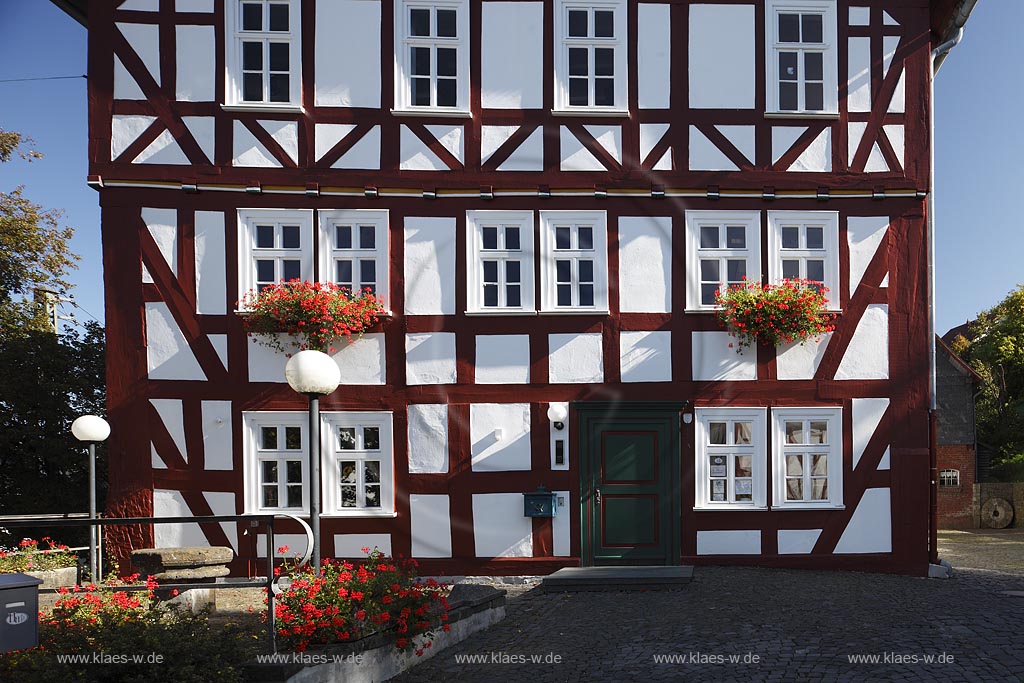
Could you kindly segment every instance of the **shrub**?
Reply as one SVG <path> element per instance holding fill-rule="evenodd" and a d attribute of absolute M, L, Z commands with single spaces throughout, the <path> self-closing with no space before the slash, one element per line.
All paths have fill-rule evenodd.
<path fill-rule="evenodd" d="M 56 543 L 49 537 L 44 537 L 38 541 L 28 538 L 23 539 L 19 544 L 19 550 L 10 552 L 0 549 L 0 573 L 9 573 L 29 571 L 41 571 L 71 567 L 75 567 L 77 563 L 77 554 L 65 545 Z M 40 549 L 40 543 L 45 547 Z"/>
<path fill-rule="evenodd" d="M 834 314 L 826 311 L 826 295 L 828 289 L 819 283 L 801 279 L 785 279 L 777 285 L 748 282 L 716 292 L 716 301 L 720 307 L 718 311 L 719 320 L 738 341 L 739 351 L 759 340 L 763 343 L 776 346 L 797 341 L 804 343 L 808 339 L 834 330 Z"/>
<path fill-rule="evenodd" d="M 358 566 L 346 561 L 324 560 L 319 575 L 308 565 L 297 566 L 288 560 L 274 572 L 290 578 L 290 585 L 276 598 L 275 613 L 281 644 L 300 652 L 311 646 L 354 640 L 378 631 L 386 633 L 400 651 L 415 648 L 418 655 L 432 645 L 433 628 L 449 631 L 448 618 L 447 587 L 431 579 L 420 583 L 415 580 L 415 560 L 397 562 L 375 549 L 363 548 L 369 555 Z M 287 545 L 278 552 L 287 553 Z"/>
<path fill-rule="evenodd" d="M 282 333 L 295 337 L 300 350 L 311 349 L 323 351 L 335 351 L 329 347 L 336 338 L 346 337 L 351 343 L 353 334 L 358 338 L 363 331 L 375 324 L 386 311 L 369 289 L 361 293 L 353 293 L 332 283 L 320 283 L 295 280 L 266 287 L 260 291 L 252 290 L 243 297 L 241 304 L 247 312 L 244 317 L 244 327 L 256 341 L 281 352 L 286 352 L 276 335 Z"/>

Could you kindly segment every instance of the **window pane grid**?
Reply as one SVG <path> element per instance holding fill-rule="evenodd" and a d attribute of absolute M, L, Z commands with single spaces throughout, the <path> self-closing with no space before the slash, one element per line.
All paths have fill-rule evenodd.
<path fill-rule="evenodd" d="M 408 6 L 405 40 L 409 62 L 410 92 L 409 105 L 416 107 L 431 107 L 454 108 L 458 106 L 458 78 L 461 45 L 457 33 L 458 19 L 458 8 L 446 6 Z"/>
<path fill-rule="evenodd" d="M 239 41 L 241 65 L 241 100 L 247 102 L 272 102 L 287 103 L 291 101 L 291 61 L 290 6 L 288 2 L 275 2 L 268 0 L 256 0 L 239 4 L 238 31 L 235 38 Z"/>
<path fill-rule="evenodd" d="M 293 223 L 260 220 L 255 224 L 253 254 L 256 288 L 261 291 L 274 284 L 302 279 L 302 256 L 303 248 L 301 227 Z"/>
<path fill-rule="evenodd" d="M 825 233 L 826 227 L 822 224 L 801 224 L 783 224 L 779 225 L 781 266 L 781 276 L 785 279 L 807 279 L 824 284 L 826 264 L 829 256 L 825 241 Z"/>
<path fill-rule="evenodd" d="M 778 104 L 781 111 L 824 111 L 825 80 L 824 75 L 825 53 L 831 47 L 824 42 L 824 13 L 805 13 L 785 12 L 777 14 L 777 28 L 775 36 L 775 49 L 777 56 L 778 78 Z"/>
<path fill-rule="evenodd" d="M 566 30 L 563 39 L 567 71 L 568 106 L 577 107 L 615 107 L 615 79 L 621 75 L 615 73 L 616 52 L 619 43 L 615 34 L 614 8 L 567 7 L 565 17 Z"/>
<path fill-rule="evenodd" d="M 380 260 L 382 255 L 378 250 L 377 226 L 348 223 L 338 223 L 333 225 L 332 274 L 335 284 L 354 294 L 358 294 L 368 290 L 372 294 L 377 294 L 379 287 L 378 279 L 381 275 Z"/>
<path fill-rule="evenodd" d="M 717 419 L 707 422 L 707 441 L 705 448 L 708 460 L 708 501 L 714 503 L 753 503 L 753 490 L 754 482 L 753 473 L 755 453 L 753 430 L 753 422 L 748 419 L 736 420 L 722 420 Z"/>
<path fill-rule="evenodd" d="M 553 252 L 555 271 L 555 303 L 557 307 L 568 308 L 589 308 L 595 306 L 595 269 L 596 265 L 595 228 L 591 225 L 556 225 L 554 229 L 555 242 Z"/>
<path fill-rule="evenodd" d="M 783 469 L 785 497 L 785 502 L 806 502 L 811 503 L 826 502 L 830 500 L 829 482 L 830 468 L 829 458 L 831 453 L 830 440 L 831 423 L 825 418 L 797 419 L 783 419 L 782 437 L 783 441 Z"/>
<path fill-rule="evenodd" d="M 342 425 L 336 428 L 336 453 L 339 494 L 339 507 L 346 509 L 382 509 L 381 446 L 382 429 L 380 425 Z"/>
<path fill-rule="evenodd" d="M 303 428 L 295 425 L 265 424 L 259 426 L 257 432 L 258 473 L 259 481 L 260 507 L 266 509 L 300 509 L 304 507 L 305 459 L 301 456 L 305 451 L 305 433 Z"/>
<path fill-rule="evenodd" d="M 522 249 L 522 231 L 526 228 L 518 224 L 483 224 L 480 228 L 481 241 L 480 256 L 482 303 L 485 308 L 504 308 L 519 309 L 523 307 L 522 289 L 524 269 L 532 268 L 532 264 L 526 261 Z"/>
<path fill-rule="evenodd" d="M 747 226 L 724 223 L 698 224 L 698 234 L 699 294 L 701 306 L 716 306 L 715 293 L 724 289 L 743 285 L 747 277 L 760 277 L 755 273 L 748 273 L 748 259 L 750 255 L 747 236 Z"/>

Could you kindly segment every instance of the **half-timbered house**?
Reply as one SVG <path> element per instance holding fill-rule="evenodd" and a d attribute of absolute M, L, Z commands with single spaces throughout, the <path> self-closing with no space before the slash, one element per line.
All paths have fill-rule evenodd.
<path fill-rule="evenodd" d="M 327 557 L 357 557 L 364 546 L 416 558 L 430 574 L 543 574 L 565 565 L 717 563 L 927 573 L 930 559 L 929 312 L 930 87 L 934 48 L 962 25 L 964 3 L 956 0 L 83 0 L 59 2 L 88 20 L 90 181 L 101 201 L 108 351 L 110 514 L 191 515 L 280 512 L 302 515 L 308 507 L 306 402 L 284 383 L 285 356 L 246 338 L 237 302 L 254 286 L 293 277 L 375 288 L 390 313 L 383 323 L 336 353 L 343 386 L 322 401 L 323 551 Z M 744 278 L 771 282 L 796 275 L 826 284 L 836 331 L 802 345 L 737 350 L 715 317 L 714 291 Z M 237 572 L 263 547 L 247 524 L 158 526 L 124 542 L 164 545 L 227 544 L 238 552 Z M 524 517 L 524 494 L 543 485 L 556 494 L 554 517 Z"/>

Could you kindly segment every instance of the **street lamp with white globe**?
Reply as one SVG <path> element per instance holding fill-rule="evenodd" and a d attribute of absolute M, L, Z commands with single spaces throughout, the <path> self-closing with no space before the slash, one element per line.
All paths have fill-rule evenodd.
<path fill-rule="evenodd" d="M 291 357 L 285 366 L 285 377 L 290 387 L 298 393 L 306 395 L 309 400 L 309 468 L 310 494 L 310 525 L 312 532 L 312 559 L 315 572 L 319 572 L 321 560 L 320 525 L 321 499 L 320 452 L 320 435 L 319 398 L 336 390 L 341 380 L 340 368 L 333 358 L 327 354 L 316 350 L 303 350 Z"/>
<path fill-rule="evenodd" d="M 93 415 L 83 415 L 74 420 L 71 426 L 71 430 L 74 437 L 81 442 L 88 443 L 89 453 L 89 513 L 91 521 L 97 518 L 96 474 L 96 444 L 105 441 L 110 435 L 110 426 L 103 418 Z M 98 528 L 93 524 L 89 530 L 90 566 L 91 578 L 94 582 L 99 580 L 99 569 L 97 548 Z"/>

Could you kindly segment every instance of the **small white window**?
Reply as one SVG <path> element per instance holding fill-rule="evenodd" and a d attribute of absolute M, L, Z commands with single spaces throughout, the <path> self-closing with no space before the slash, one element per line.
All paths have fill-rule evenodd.
<path fill-rule="evenodd" d="M 839 310 L 839 258 L 838 213 L 825 211 L 818 212 L 768 211 L 769 280 L 774 283 L 787 279 L 799 278 L 819 282 L 827 288 L 828 309 Z"/>
<path fill-rule="evenodd" d="M 766 29 L 768 100 L 767 109 L 768 113 L 799 114 L 838 114 L 836 6 L 835 0 L 769 0 L 767 6 Z"/>
<path fill-rule="evenodd" d="M 695 410 L 696 424 L 695 448 L 696 460 L 695 466 L 696 488 L 695 509 L 766 509 L 766 409 L 707 408 Z"/>
<path fill-rule="evenodd" d="M 842 507 L 842 408 L 773 408 L 772 412 L 773 428 L 773 454 L 774 506 L 780 508 L 793 508 Z"/>
<path fill-rule="evenodd" d="M 244 475 L 246 483 L 245 508 L 247 512 L 309 512 L 308 476 L 308 459 L 307 414 L 300 412 L 243 412 L 244 435 Z"/>
<path fill-rule="evenodd" d="M 330 412 L 322 414 L 324 421 L 324 514 L 348 516 L 394 516 L 394 497 L 392 412 Z"/>
<path fill-rule="evenodd" d="M 301 70 L 300 65 L 301 43 L 299 0 L 230 0 L 226 3 L 227 55 L 226 104 L 257 108 L 274 108 L 295 109 L 301 105 Z"/>
<path fill-rule="evenodd" d="M 578 2 L 570 0 L 559 0 L 556 6 L 555 87 L 555 110 L 576 111 L 583 109 L 599 112 L 625 112 L 627 108 L 627 68 L 626 3 L 622 0 L 608 0 L 604 2 Z"/>
<path fill-rule="evenodd" d="M 469 211 L 467 215 L 468 249 L 467 268 L 469 289 L 467 299 L 468 311 L 476 313 L 530 313 L 535 311 L 534 280 L 534 227 L 533 212 Z"/>
<path fill-rule="evenodd" d="M 320 258 L 320 280 L 327 282 L 332 282 L 352 293 L 368 292 L 375 295 L 385 308 L 389 308 L 389 239 L 387 210 L 322 210 L 318 212 L 320 230 L 319 254 Z"/>
<path fill-rule="evenodd" d="M 952 488 L 960 486 L 960 471 L 955 469 L 945 469 L 940 471 L 939 478 L 939 487 L 945 487 Z"/>
<path fill-rule="evenodd" d="M 261 291 L 271 285 L 282 282 L 313 280 L 313 249 L 312 210 L 275 210 L 247 209 L 238 211 L 239 221 L 239 298 L 254 289 Z"/>
<path fill-rule="evenodd" d="M 467 0 L 395 0 L 395 13 L 396 85 L 395 110 L 422 113 L 469 113 L 469 13 Z"/>
<path fill-rule="evenodd" d="M 756 211 L 750 212 L 723 212 L 694 210 L 686 212 L 688 262 L 687 267 L 687 310 L 712 310 L 717 308 L 715 293 L 728 287 L 744 285 L 744 279 L 761 282 L 760 237 L 760 213 Z"/>
<path fill-rule="evenodd" d="M 541 211 L 541 268 L 542 312 L 599 313 L 608 311 L 607 292 L 606 214 L 602 211 L 581 212 L 563 211 Z"/>

